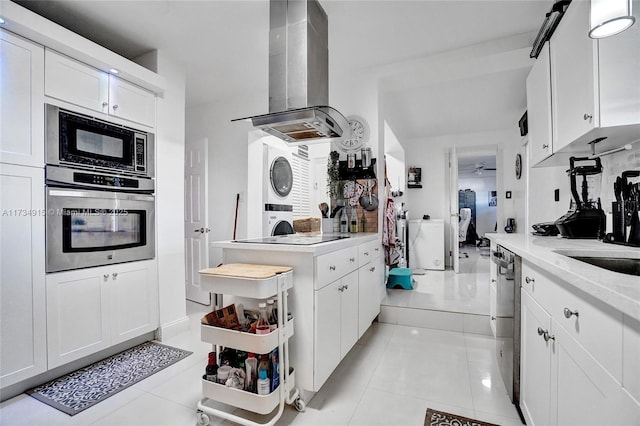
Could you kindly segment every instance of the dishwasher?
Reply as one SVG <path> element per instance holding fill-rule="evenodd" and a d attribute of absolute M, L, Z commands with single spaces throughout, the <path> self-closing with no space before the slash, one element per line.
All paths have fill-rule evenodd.
<path fill-rule="evenodd" d="M 496 326 L 496 357 L 501 377 L 511 400 L 519 411 L 520 375 L 520 333 L 521 314 L 520 307 L 521 301 L 520 297 L 521 289 L 521 257 L 499 245 L 491 253 L 491 260 L 497 265 L 496 300 L 496 312 L 495 316 Z"/>

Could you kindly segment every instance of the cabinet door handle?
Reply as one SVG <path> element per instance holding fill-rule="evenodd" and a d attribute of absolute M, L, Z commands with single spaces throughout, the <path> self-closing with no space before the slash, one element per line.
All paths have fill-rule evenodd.
<path fill-rule="evenodd" d="M 114 272 L 113 274 L 112 272 L 112 277 L 115 281 L 116 277 L 117 279 L 118 273 Z"/>
<path fill-rule="evenodd" d="M 491 316 L 490 318 L 493 322 L 494 320 L 495 322 L 496 318 L 495 316 Z"/>
<path fill-rule="evenodd" d="M 109 276 L 108 274 L 104 274 L 103 277 L 104 281 L 107 281 L 109 277 Z"/>
<path fill-rule="evenodd" d="M 374 249 L 377 253 L 379 250 L 379 248 L 377 247 Z"/>
<path fill-rule="evenodd" d="M 370 270 L 370 272 L 374 272 L 375 271 L 375 267 L 371 267 Z"/>
<path fill-rule="evenodd" d="M 117 104 L 115 105 L 112 106 L 114 112 L 118 109 L 118 105 Z"/>
<path fill-rule="evenodd" d="M 336 266 L 332 265 L 330 267 L 329 265 L 329 269 L 332 271 L 335 271 L 336 270 Z"/>
<path fill-rule="evenodd" d="M 542 336 L 546 343 L 547 342 L 550 340 L 555 340 L 555 336 L 549 334 L 548 330 L 544 330 L 540 327 L 538 327 L 537 332 L 539 336 Z"/>
<path fill-rule="evenodd" d="M 345 290 L 349 289 L 348 288 L 348 285 L 344 285 L 343 288 Z"/>
<path fill-rule="evenodd" d="M 550 146 L 547 144 L 543 144 L 542 147 L 543 150 L 545 150 Z"/>
<path fill-rule="evenodd" d="M 338 291 L 343 292 L 344 290 L 344 286 L 342 286 L 338 288 Z"/>
<path fill-rule="evenodd" d="M 102 105 L 103 109 L 104 108 L 108 107 L 108 102 L 103 102 Z"/>
<path fill-rule="evenodd" d="M 496 283 L 496 279 L 493 279 L 492 277 L 491 281 L 492 283 Z"/>
<path fill-rule="evenodd" d="M 364 252 L 364 255 L 367 256 L 369 255 L 369 252 Z"/>
<path fill-rule="evenodd" d="M 525 279 L 525 281 L 527 284 L 532 283 L 536 282 L 534 278 L 531 278 L 527 276 Z"/>
<path fill-rule="evenodd" d="M 350 260 L 350 262 L 353 262 L 351 263 L 355 262 L 355 258 L 353 257 L 351 257 Z"/>
<path fill-rule="evenodd" d="M 583 119 L 586 121 L 589 120 L 593 118 L 593 115 L 591 114 L 586 113 L 583 115 Z"/>
<path fill-rule="evenodd" d="M 565 307 L 563 311 L 565 318 L 569 319 L 570 317 L 574 315 L 578 318 L 579 314 L 578 310 L 571 311 L 570 309 Z"/>

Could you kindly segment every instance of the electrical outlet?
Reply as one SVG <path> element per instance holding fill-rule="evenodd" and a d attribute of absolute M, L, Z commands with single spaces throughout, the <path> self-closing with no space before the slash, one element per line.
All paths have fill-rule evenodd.
<path fill-rule="evenodd" d="M 559 189 L 555 189 L 554 192 L 554 200 L 557 202 L 561 201 L 560 200 L 560 191 Z"/>

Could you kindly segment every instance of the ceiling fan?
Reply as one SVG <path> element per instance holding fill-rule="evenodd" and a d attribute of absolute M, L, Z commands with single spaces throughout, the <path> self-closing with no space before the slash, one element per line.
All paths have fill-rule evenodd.
<path fill-rule="evenodd" d="M 491 167 L 486 165 L 487 164 L 483 161 L 468 166 L 467 171 L 470 175 L 471 174 L 481 175 L 483 171 L 495 171 L 496 169 L 495 167 Z"/>

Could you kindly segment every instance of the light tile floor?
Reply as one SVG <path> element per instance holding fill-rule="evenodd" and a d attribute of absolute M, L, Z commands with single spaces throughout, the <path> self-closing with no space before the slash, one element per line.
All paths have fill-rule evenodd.
<path fill-rule="evenodd" d="M 499 374 L 494 352 L 494 340 L 486 336 L 375 322 L 348 354 L 319 392 L 307 404 L 306 412 L 300 413 L 287 405 L 278 425 L 423 425 L 427 407 L 503 425 L 521 425 L 516 409 L 510 402 Z M 210 345 L 200 341 L 199 320 L 207 308 L 189 302 L 187 306 L 190 322 L 190 330 L 162 343 L 193 351 L 192 355 L 104 401 L 72 417 L 56 410 L 24 394 L 0 404 L 0 426 L 36 425 L 175 426 L 196 425 L 195 406 L 200 397 L 200 378 L 203 373 Z M 264 417 L 236 410 L 235 414 L 241 414 L 257 421 L 264 421 Z M 213 418 L 211 425 L 233 424 Z"/>
<path fill-rule="evenodd" d="M 489 247 L 478 248 L 474 246 L 465 246 L 460 249 L 460 253 L 467 253 L 469 257 L 460 257 L 460 269 L 458 274 L 449 269 L 443 271 L 427 270 L 424 275 L 414 274 L 414 290 L 387 289 L 387 296 L 381 304 L 388 306 L 405 308 L 422 309 L 470 314 L 489 315 Z"/>

